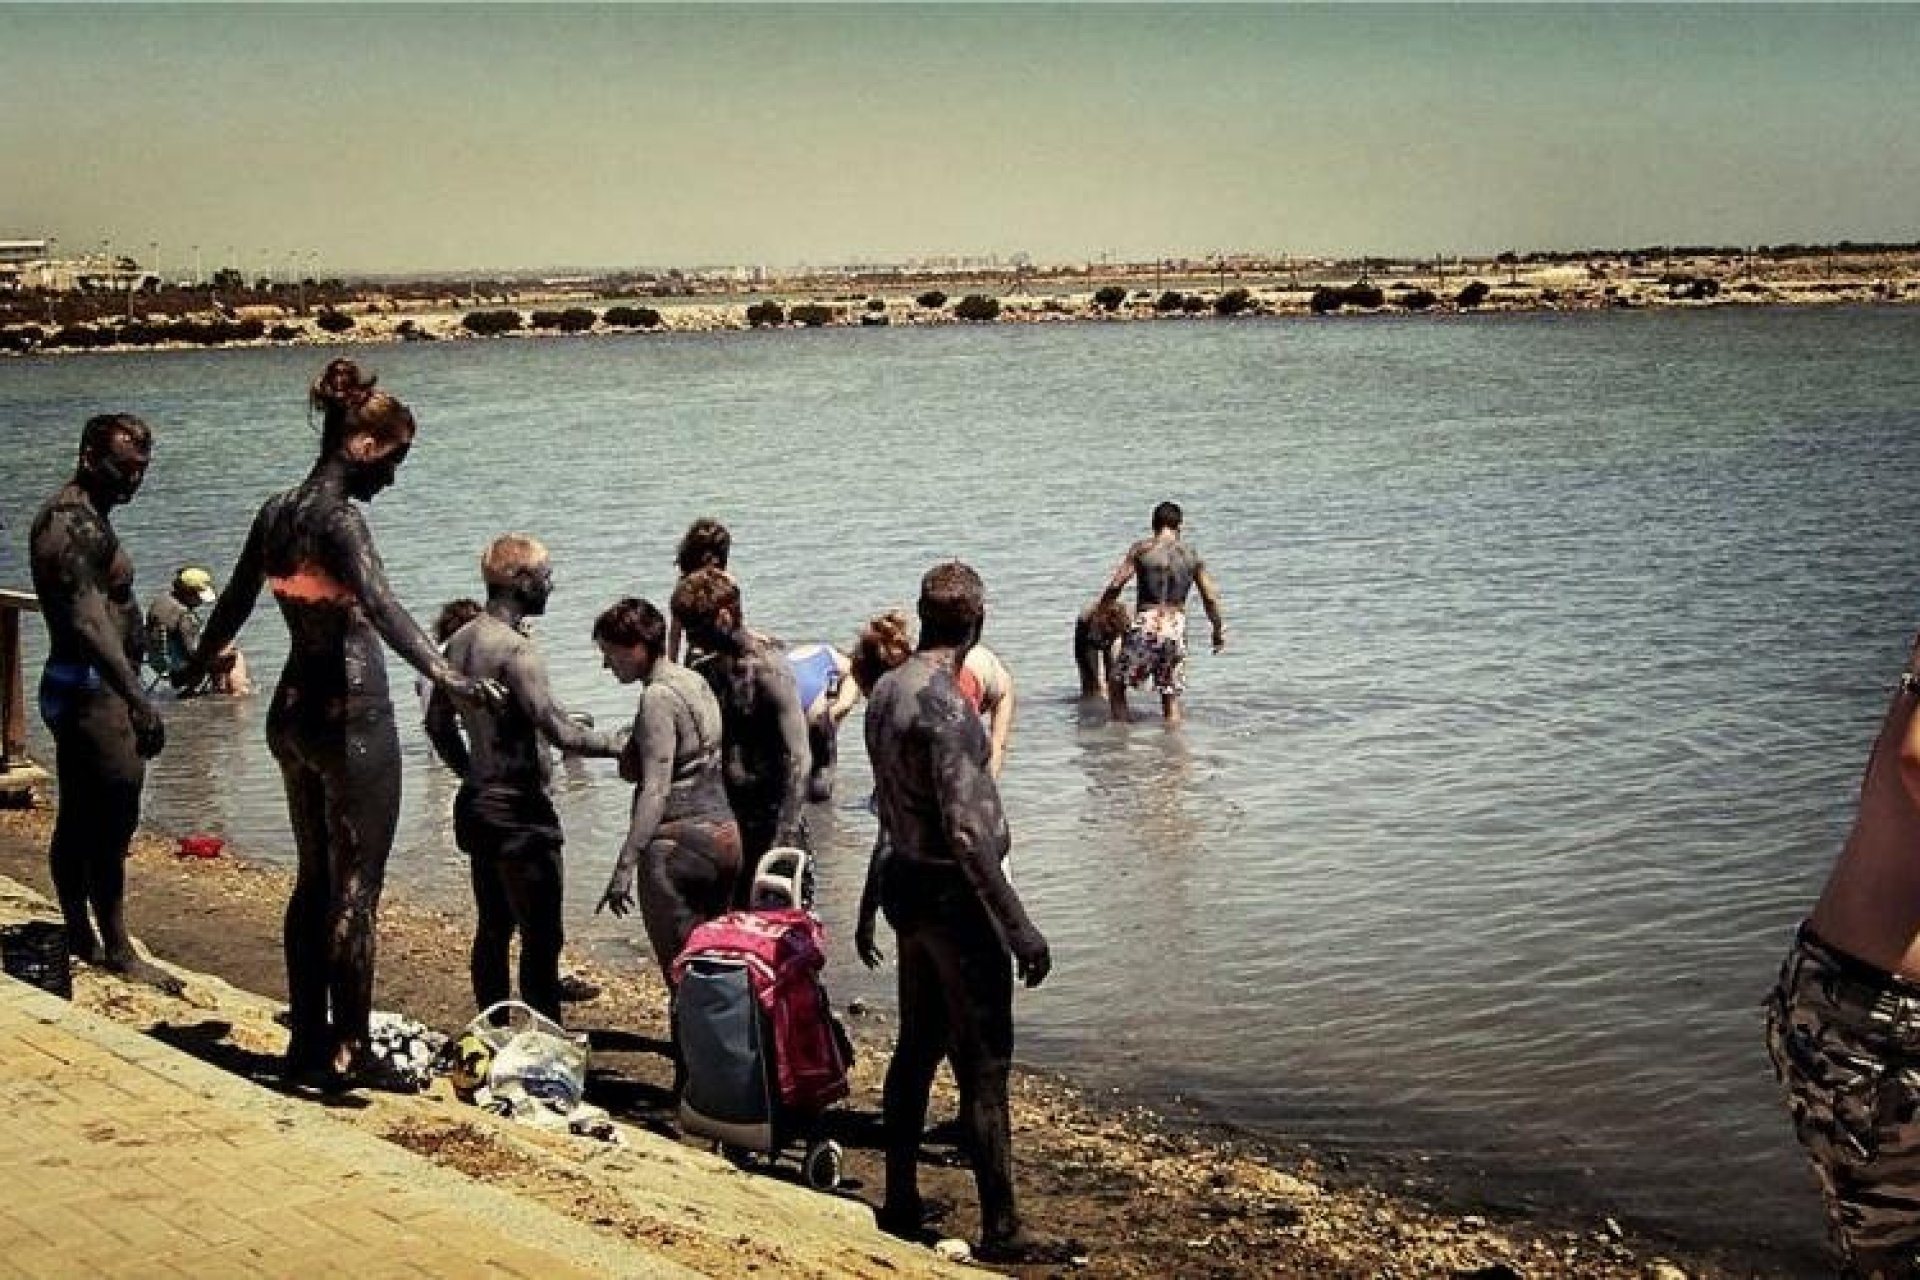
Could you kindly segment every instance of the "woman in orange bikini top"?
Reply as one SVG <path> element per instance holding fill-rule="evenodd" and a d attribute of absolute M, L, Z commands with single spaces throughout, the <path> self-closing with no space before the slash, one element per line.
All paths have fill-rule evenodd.
<path fill-rule="evenodd" d="M 369 501 L 392 484 L 415 436 L 412 412 L 344 358 L 330 363 L 310 392 L 313 405 L 324 414 L 320 456 L 303 483 L 264 502 L 192 660 L 191 673 L 203 669 L 244 624 L 264 584 L 273 592 L 289 630 L 290 651 L 268 713 L 267 739 L 283 775 L 300 867 L 285 927 L 292 1036 L 285 1063 L 290 1082 L 326 1090 L 403 1084 L 369 1048 L 376 910 L 400 803 L 400 754 L 385 674 L 383 646 L 394 650 L 459 704 L 497 701 L 498 690 L 459 675 L 393 596 L 367 526 L 355 503 Z"/>

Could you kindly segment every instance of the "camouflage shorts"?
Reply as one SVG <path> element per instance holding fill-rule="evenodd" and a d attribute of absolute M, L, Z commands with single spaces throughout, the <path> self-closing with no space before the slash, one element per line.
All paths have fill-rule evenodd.
<path fill-rule="evenodd" d="M 1843 1261 L 1844 1275 L 1869 1280 L 1920 1277 L 1920 983 L 1893 976 L 1833 948 L 1803 924 L 1765 1006 L 1769 1052 L 1787 1098 L 1797 1136 L 1809 1153 L 1824 1196 L 1830 1233 Z"/>

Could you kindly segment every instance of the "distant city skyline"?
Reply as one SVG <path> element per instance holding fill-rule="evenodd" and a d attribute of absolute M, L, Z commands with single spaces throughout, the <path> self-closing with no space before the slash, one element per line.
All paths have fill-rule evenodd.
<path fill-rule="evenodd" d="M 857 262 L 1028 254 L 1040 262 L 1248 254 L 1419 256 L 1693 243 L 1733 245 L 1920 240 L 1919 8 L 1838 6 L 880 6 L 0 7 L 0 238 L 57 236 L 63 257 L 112 249 L 169 272 L 237 265 L 250 276 Z"/>

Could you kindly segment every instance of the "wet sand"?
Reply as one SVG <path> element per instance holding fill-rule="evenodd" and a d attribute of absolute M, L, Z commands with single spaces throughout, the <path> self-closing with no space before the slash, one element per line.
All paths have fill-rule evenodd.
<path fill-rule="evenodd" d="M 1627 1237 L 1611 1223 L 1521 1215 L 1447 1199 L 1445 1172 L 1414 1161 L 1359 1170 L 1306 1149 L 1286 1149 L 1087 1097 L 1063 1080 L 1019 1070 L 1015 1079 L 1015 1151 L 1023 1212 L 1035 1230 L 1078 1241 L 1087 1262 L 1080 1268 L 1034 1268 L 1024 1273 L 1148 1277 L 1459 1275 L 1553 1277 L 1706 1277 L 1775 1274 L 1762 1260 L 1704 1253 L 1673 1242 Z M 130 869 L 130 915 L 136 934 L 157 957 L 277 1002 L 285 998 L 279 924 L 291 877 L 229 855 L 212 861 L 175 857 L 170 842 L 142 833 Z M 477 1137 L 455 1109 L 443 1107 L 382 1126 L 384 1136 L 471 1175 L 504 1185 L 599 1227 L 713 1262 L 707 1237 L 636 1210 L 631 1178 L 584 1140 L 551 1140 L 522 1149 Z M 617 972 L 579 962 L 606 992 L 592 1003 L 572 1007 L 570 1021 L 595 1041 L 589 1098 L 639 1129 L 671 1137 L 664 996 L 652 969 Z M 469 922 L 421 908 L 390 889 L 383 904 L 377 1004 L 451 1031 L 472 1014 L 465 963 Z M 861 1051 L 851 1099 L 835 1112 L 834 1130 L 848 1150 L 849 1195 L 871 1206 L 880 1182 L 879 1089 L 891 1033 L 884 1012 L 842 1008 Z M 951 1144 L 929 1140 L 923 1179 L 928 1198 L 952 1206 L 938 1225 L 942 1234 L 970 1238 L 977 1232 L 970 1175 Z M 0 874 L 50 894 L 44 854 L 51 812 L 0 811 Z M 182 1046 L 222 1065 L 259 1064 L 278 1047 L 259 1043 L 261 1020 L 234 1009 L 231 1024 L 255 1027 L 251 1046 L 239 1032 Z M 734 1240 L 740 1265 L 776 1275 L 808 1273 L 778 1241 Z M 106 1011 L 138 1025 L 157 1020 L 149 1002 L 119 998 Z M 725 1198 L 732 1175 L 694 1170 L 676 1178 L 713 1177 L 715 1195 Z M 954 1102 L 944 1076 L 932 1115 L 951 1116 Z"/>

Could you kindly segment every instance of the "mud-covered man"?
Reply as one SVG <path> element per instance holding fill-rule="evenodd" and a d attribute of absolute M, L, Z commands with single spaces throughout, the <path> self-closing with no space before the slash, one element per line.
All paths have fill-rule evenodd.
<path fill-rule="evenodd" d="M 75 475 L 41 508 L 29 531 L 32 579 L 48 634 L 49 650 L 39 688 L 40 711 L 54 738 L 60 803 L 49 851 L 50 869 L 65 922 L 68 949 L 74 956 L 132 978 L 177 991 L 178 981 L 136 955 L 125 921 L 125 862 L 138 820 L 146 762 L 164 746 L 164 724 L 145 692 L 139 672 L 144 652 L 144 618 L 134 595 L 134 566 L 111 525 L 111 510 L 137 495 L 150 464 L 153 440 L 147 424 L 130 414 L 92 417 L 83 429 Z"/>
<path fill-rule="evenodd" d="M 925 1210 L 918 1190 L 917 1163 L 933 1077 L 942 1059 L 950 1061 L 958 1087 L 980 1204 L 983 1237 L 977 1255 L 989 1262 L 1041 1260 L 1056 1247 L 1032 1240 L 1022 1228 L 1013 1191 L 1008 1083 L 1013 1043 L 1012 1001 L 1015 969 L 1029 987 L 1040 985 L 1050 971 L 1050 952 L 1001 868 L 1011 842 L 996 785 L 988 768 L 989 743 L 983 726 L 954 678 L 984 621 L 984 589 L 978 574 L 960 562 L 938 565 L 923 577 L 918 607 L 922 630 L 916 653 L 875 682 L 866 719 L 866 745 L 874 766 L 879 822 L 888 839 L 874 852 L 880 904 L 897 935 L 899 1035 L 884 1085 L 885 1197 L 878 1217 L 884 1230 L 919 1237 Z M 858 943 L 864 959 L 874 963 L 870 923 L 864 920 Z"/>
<path fill-rule="evenodd" d="M 562 830 L 549 794 L 550 767 L 545 743 L 578 755 L 609 757 L 619 754 L 621 739 L 583 726 L 557 703 L 551 691 L 544 661 L 521 624 L 544 613 L 552 588 L 552 566 L 546 548 L 530 535 L 508 534 L 493 541 L 481 560 L 488 597 L 484 610 L 449 638 L 444 653 L 452 668 L 471 679 L 496 681 L 507 693 L 501 704 L 460 707 L 437 687 L 428 702 L 427 732 L 438 755 L 463 780 L 455 804 L 455 843 L 469 856 L 477 919 L 470 960 L 474 999 L 481 1010 L 509 997 L 508 958 L 513 934 L 520 933 L 519 986 L 522 1000 L 558 1023 L 561 1019 L 564 874 Z"/>
<path fill-rule="evenodd" d="M 722 713 L 724 776 L 727 794 L 742 836 L 743 872 L 736 883 L 735 903 L 744 907 L 758 859 L 775 846 L 806 847 L 803 807 L 807 797 L 810 756 L 807 727 L 792 669 L 781 651 L 746 628 L 738 584 L 723 570 L 709 567 L 687 574 L 675 587 L 670 608 L 694 648 L 705 651 L 698 668 L 715 694 Z"/>
<path fill-rule="evenodd" d="M 1180 539 L 1184 513 L 1178 504 L 1167 500 L 1157 505 L 1151 515 L 1152 535 L 1131 545 L 1110 579 L 1099 604 L 1116 601 L 1129 580 L 1135 580 L 1137 595 L 1134 622 L 1122 642 L 1118 661 L 1109 677 L 1110 710 L 1115 721 L 1130 720 L 1126 691 L 1151 679 L 1161 698 L 1163 716 L 1170 725 L 1182 719 L 1180 699 L 1185 690 L 1186 632 L 1186 603 L 1192 589 L 1198 588 L 1212 631 L 1212 650 L 1218 654 L 1227 642 L 1217 589 L 1197 549 Z"/>
<path fill-rule="evenodd" d="M 1800 1140 L 1807 1150 L 1824 1194 L 1830 1233 L 1846 1276 L 1891 1278 L 1920 1276 L 1920 856 L 1920 677 L 1918 644 L 1892 697 L 1868 762 L 1853 828 L 1812 913 L 1800 927 L 1766 1007 L 1768 1047 Z"/>

